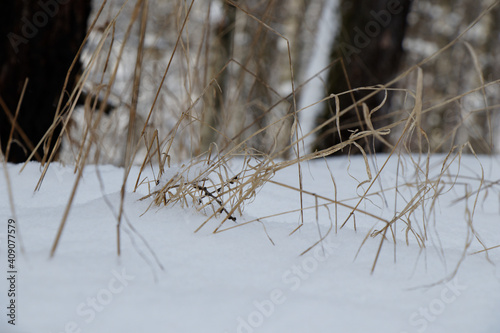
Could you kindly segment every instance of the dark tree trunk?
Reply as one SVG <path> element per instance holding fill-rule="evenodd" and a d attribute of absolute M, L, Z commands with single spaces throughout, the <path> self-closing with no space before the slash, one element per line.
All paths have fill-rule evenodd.
<path fill-rule="evenodd" d="M 90 12 L 91 0 L 2 0 L 0 7 L 0 117 L 1 150 L 5 153 L 12 127 L 12 123 L 25 81 L 29 80 L 17 119 L 9 154 L 8 160 L 14 162 L 24 162 L 53 123 L 56 109 L 67 74 L 87 31 L 87 22 Z M 73 88 L 78 74 L 81 69 L 81 63 L 77 62 L 70 74 L 65 90 L 70 92 Z M 37 152 L 38 158 L 44 155 L 43 144 Z M 46 149 L 52 149 L 55 139 L 53 139 Z M 60 131 L 60 125 L 53 134 L 58 135 Z"/>
<path fill-rule="evenodd" d="M 398 70 L 403 51 L 402 44 L 406 27 L 406 18 L 410 8 L 411 0 L 342 0 L 340 5 L 342 20 L 341 29 L 332 54 L 332 60 L 343 58 L 344 69 L 339 61 L 331 69 L 328 79 L 328 92 L 337 94 L 355 88 L 384 84 L 394 77 Z M 322 149 L 333 146 L 343 140 L 347 140 L 353 131 L 366 129 L 362 109 L 359 107 L 347 113 L 340 118 L 340 138 L 335 123 L 321 132 L 316 143 L 316 148 Z M 340 110 L 344 109 L 360 99 L 372 91 L 360 91 L 340 96 Z M 384 107 L 373 115 L 372 120 L 375 128 L 383 126 L 385 121 L 379 119 L 386 111 L 389 106 L 387 102 Z M 357 142 L 365 149 L 380 151 L 384 149 L 381 143 L 368 140 Z M 371 111 L 383 101 L 384 95 L 380 93 L 366 102 Z M 322 123 L 334 115 L 335 101 L 332 99 L 324 113 L 324 118 L 318 120 Z"/>

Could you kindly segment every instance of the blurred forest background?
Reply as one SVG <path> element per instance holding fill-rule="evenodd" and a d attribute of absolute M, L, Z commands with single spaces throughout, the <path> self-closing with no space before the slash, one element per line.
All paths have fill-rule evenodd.
<path fill-rule="evenodd" d="M 241 144 L 250 152 L 284 158 L 337 147 L 328 153 L 390 152 L 404 133 L 404 122 L 418 105 L 419 128 L 412 129 L 416 135 L 404 137 L 408 151 L 447 152 L 468 142 L 475 153 L 498 153 L 498 103 L 500 12 L 498 1 L 324 0 L 250 0 L 246 1 L 124 0 L 93 1 L 88 17 L 89 34 L 67 39 L 83 26 L 70 23 L 83 19 L 88 1 L 76 0 L 63 4 L 51 0 L 53 7 L 32 3 L 31 11 L 23 12 L 21 4 L 7 8 L 7 2 L 0 5 L 2 42 L 0 46 L 0 126 L 3 155 L 12 147 L 17 146 L 17 157 L 12 153 L 10 160 L 19 162 L 27 158 L 74 163 L 84 157 L 91 162 L 125 165 L 142 162 L 153 149 L 176 161 L 185 160 L 211 149 L 226 151 Z M 63 53 L 70 57 L 79 56 L 81 64 L 57 60 L 66 74 L 72 65 L 71 76 L 62 75 L 58 82 L 29 78 L 32 73 L 12 68 L 43 68 L 40 75 L 50 77 L 55 73 L 40 56 L 58 59 Z M 31 19 L 39 31 L 28 38 L 24 27 Z M 38 90 L 48 85 L 56 90 L 50 101 L 40 101 L 49 94 Z M 41 47 L 50 45 L 48 54 L 36 53 L 35 42 Z M 13 12 L 27 16 L 24 20 L 6 19 Z M 82 50 L 67 41 L 86 40 Z M 41 12 L 50 17 L 46 23 L 35 15 Z M 19 52 L 13 52 L 13 36 L 25 38 L 14 43 Z M 61 44 L 49 44 L 58 36 L 65 36 Z M 57 8 L 57 13 L 50 15 L 46 8 Z M 41 111 L 43 102 L 51 112 Z M 66 22 L 64 26 L 53 23 L 58 20 Z M 38 153 L 31 153 L 40 141 Z M 49 39 L 50 31 L 58 31 Z"/>

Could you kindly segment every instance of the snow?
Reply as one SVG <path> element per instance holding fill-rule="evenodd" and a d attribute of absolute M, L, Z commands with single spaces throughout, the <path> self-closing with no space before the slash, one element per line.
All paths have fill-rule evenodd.
<path fill-rule="evenodd" d="M 381 226 L 373 217 L 356 213 L 356 231 L 352 219 L 340 229 L 351 210 L 341 206 L 319 207 L 317 224 L 315 209 L 306 210 L 303 228 L 289 236 L 299 222 L 299 213 L 263 217 L 299 207 L 299 193 L 268 182 L 237 218 L 238 225 L 260 217 L 261 221 L 213 234 L 223 217 L 215 218 L 197 233 L 192 232 L 208 218 L 191 206 L 149 207 L 151 199 L 138 200 L 150 191 L 145 184 L 133 193 L 138 167 L 134 167 L 126 187 L 124 219 L 122 223 L 122 255 L 116 256 L 116 217 L 124 169 L 103 165 L 86 167 L 55 256 L 49 260 L 50 250 L 75 179 L 72 167 L 55 164 L 51 166 L 39 191 L 33 192 L 41 172 L 40 164 L 30 162 L 21 174 L 21 165 L 7 164 L 16 212 L 11 212 L 4 173 L 6 166 L 0 166 L 0 268 L 7 275 L 7 219 L 15 219 L 17 227 L 17 292 L 16 326 L 7 324 L 8 285 L 5 277 L 0 282 L 1 308 L 0 333 L 129 332 L 406 332 L 500 332 L 500 285 L 500 248 L 488 250 L 489 262 L 484 254 L 471 254 L 484 248 L 471 235 L 466 223 L 467 209 L 472 212 L 476 190 L 480 189 L 473 218 L 475 231 L 487 248 L 498 245 L 500 232 L 498 184 L 500 173 L 498 157 L 463 156 L 459 170 L 458 159 L 451 161 L 450 176 L 442 176 L 443 193 L 435 203 L 436 209 L 428 216 L 426 248 L 420 249 L 413 238 L 405 245 L 404 223 L 396 224 L 396 246 L 391 239 L 384 243 L 374 273 L 370 272 L 382 236 L 370 237 L 356 255 L 367 234 Z M 369 185 L 357 185 L 368 178 L 362 157 L 341 157 L 303 163 L 304 189 L 329 198 L 335 198 L 332 176 L 335 180 L 338 200 L 354 206 Z M 372 189 L 375 193 L 381 186 L 387 189 L 385 196 L 374 196 L 362 202 L 359 208 L 383 218 L 392 218 L 395 207 L 400 212 L 418 189 L 404 184 L 415 182 L 416 176 L 409 157 L 405 156 L 398 170 L 397 159 L 393 156 Z M 297 168 L 293 166 L 277 172 L 272 181 L 297 186 Z M 304 255 L 300 254 L 324 236 L 334 221 L 336 213 L 339 221 L 337 233 L 333 230 L 322 243 Z M 431 158 L 429 180 L 439 174 L 445 155 Z M 412 216 L 415 229 L 423 224 L 417 218 L 431 211 L 429 193 L 424 211 Z M 462 256 L 467 240 L 470 245 L 456 275 L 451 275 Z M 304 207 L 315 206 L 315 198 L 304 194 Z M 233 160 L 231 170 L 239 170 L 242 161 Z M 377 165 L 382 166 L 388 155 L 378 155 Z M 477 180 L 483 166 L 485 179 L 481 185 Z M 391 189 L 398 180 L 398 200 Z M 468 200 L 453 201 L 469 193 Z M 224 227 L 237 225 L 229 220 Z M 457 173 L 455 187 L 450 185 Z"/>

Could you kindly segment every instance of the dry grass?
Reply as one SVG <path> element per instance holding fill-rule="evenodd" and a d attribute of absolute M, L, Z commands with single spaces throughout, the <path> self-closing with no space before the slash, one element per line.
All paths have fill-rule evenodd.
<path fill-rule="evenodd" d="M 384 243 L 397 243 L 396 235 L 403 224 L 406 243 L 415 242 L 423 249 L 427 246 L 434 214 L 440 197 L 459 183 L 468 182 L 456 170 L 464 153 L 475 154 L 471 143 L 449 140 L 468 123 L 466 118 L 438 144 L 432 143 L 422 126 L 422 120 L 438 109 L 456 107 L 456 102 L 477 91 L 485 96 L 487 89 L 498 85 L 499 81 L 485 82 L 476 56 L 475 65 L 482 82 L 471 91 L 439 101 L 425 101 L 423 94 L 423 66 L 460 41 L 461 37 L 490 11 L 490 6 L 459 36 L 430 57 L 410 68 L 390 82 L 374 87 L 357 87 L 343 95 L 362 88 L 372 93 L 343 110 L 336 110 L 332 117 L 309 133 L 301 133 L 299 117 L 310 108 L 297 109 L 296 97 L 308 80 L 295 84 L 292 42 L 268 23 L 276 10 L 271 6 L 257 14 L 235 4 L 235 13 L 246 25 L 233 28 L 240 32 L 251 27 L 258 32 L 248 43 L 256 50 L 264 37 L 285 45 L 284 56 L 273 60 L 288 71 L 288 78 L 278 80 L 262 74 L 271 69 L 258 57 L 269 57 L 256 51 L 246 57 L 215 63 L 212 49 L 219 46 L 214 36 L 209 4 L 206 16 L 200 15 L 194 2 L 171 2 L 167 17 L 169 23 L 156 23 L 155 28 L 168 28 L 167 37 L 161 29 L 154 36 L 156 44 L 149 41 L 146 32 L 156 9 L 146 0 L 138 0 L 113 13 L 104 2 L 91 26 L 87 40 L 93 51 L 85 56 L 85 68 L 67 106 L 59 105 L 53 128 L 59 123 L 63 124 L 62 134 L 55 138 L 51 129 L 43 140 L 55 140 L 57 148 L 66 141 L 67 161 L 73 162 L 77 176 L 52 249 L 54 256 L 84 169 L 88 164 L 112 162 L 122 165 L 126 169 L 121 193 L 122 199 L 117 221 L 117 251 L 120 255 L 120 234 L 125 188 L 133 164 L 141 165 L 141 171 L 135 182 L 136 186 L 149 186 L 151 192 L 142 199 L 156 206 L 180 205 L 194 207 L 206 215 L 206 220 L 195 231 L 207 226 L 208 221 L 217 220 L 216 233 L 284 214 L 299 213 L 302 221 L 289 232 L 294 233 L 304 224 L 304 211 L 314 210 L 318 219 L 319 208 L 335 211 L 331 225 L 307 251 L 319 244 L 331 232 L 335 232 L 351 223 L 356 227 L 356 216 L 365 215 L 377 222 L 364 239 L 379 238 L 379 246 L 372 265 L 374 271 Z M 354 146 L 362 150 L 366 168 L 366 178 L 359 181 L 360 196 L 339 201 L 334 174 L 330 172 L 333 189 L 331 197 L 316 194 L 302 188 L 301 164 L 314 159 L 322 159 Z M 258 195 L 259 189 L 268 182 L 297 193 L 298 210 L 277 212 L 242 224 L 238 219 L 246 203 Z M 352 134 L 350 138 L 327 149 L 305 154 L 301 148 L 305 138 L 332 124 L 341 129 L 342 115 L 359 106 L 366 130 Z M 480 184 L 456 200 L 463 207 L 470 233 L 463 250 L 463 259 L 472 241 L 480 238 L 474 227 L 474 215 L 480 195 L 499 183 L 481 178 L 469 180 Z M 363 102 L 380 92 L 403 101 L 400 108 L 385 116 L 394 120 L 384 128 L 373 128 L 372 121 L 378 109 L 370 110 Z M 393 217 L 387 218 L 361 208 L 374 197 L 394 199 Z M 373 136 L 388 146 L 389 154 L 379 158 L 363 151 L 359 142 Z M 274 174 L 290 166 L 298 167 L 299 187 L 273 181 Z M 394 160 L 398 162 L 398 173 L 392 186 L 384 188 L 380 182 L 388 163 Z M 120 114 L 106 115 L 105 110 L 108 103 L 125 113 L 126 126 L 118 127 Z M 37 188 L 42 184 L 45 173 L 57 156 L 54 150 L 43 157 L 44 170 Z M 77 112 L 83 115 L 84 128 L 78 131 L 70 127 Z M 240 160 L 241 169 L 235 173 L 229 172 L 228 163 L 235 158 Z M 437 166 L 430 162 L 436 151 L 448 151 Z M 107 157 L 108 141 L 119 152 L 118 160 Z M 291 87 L 291 93 L 281 93 L 276 85 L 288 81 Z M 84 107 L 77 109 L 77 101 L 83 90 L 88 92 Z M 147 167 L 156 170 L 155 179 L 147 179 L 141 174 Z M 499 105 L 488 105 L 474 113 L 487 112 L 492 127 L 491 111 Z M 313 197 L 316 205 L 304 207 L 303 197 Z M 337 216 L 339 206 L 351 212 L 345 217 Z M 128 21 L 125 32 L 117 30 L 118 22 Z M 338 95 L 329 95 L 315 104 L 338 98 Z M 124 70 L 129 72 L 128 81 L 122 81 Z M 414 77 L 411 86 L 400 86 Z M 491 140 L 485 140 L 483 144 L 491 146 Z"/>

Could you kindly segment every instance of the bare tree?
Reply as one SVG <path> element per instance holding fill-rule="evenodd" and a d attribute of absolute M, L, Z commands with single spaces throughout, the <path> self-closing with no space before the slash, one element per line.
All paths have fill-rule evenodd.
<path fill-rule="evenodd" d="M 337 94 L 356 88 L 384 84 L 392 78 L 399 71 L 399 64 L 403 54 L 402 44 L 406 28 L 406 19 L 410 8 L 411 0 L 378 0 L 374 1 L 350 0 L 343 0 L 339 6 L 342 18 L 340 32 L 334 46 L 331 57 L 335 63 L 329 72 L 327 92 Z M 366 129 L 362 111 L 357 107 L 340 118 L 340 128 L 336 128 L 335 121 L 331 126 L 324 128 L 317 138 L 315 146 L 320 149 L 329 147 L 349 138 L 352 132 Z M 353 104 L 371 92 L 366 90 L 361 90 L 339 96 L 340 111 Z M 377 128 L 386 124 L 383 115 L 388 106 L 388 102 L 372 116 L 373 125 Z M 327 105 L 322 117 L 318 120 L 318 124 L 335 115 L 336 106 L 334 98 Z M 382 103 L 384 96 L 381 92 L 365 102 L 371 111 Z M 367 140 L 359 143 L 365 148 L 380 151 L 383 147 L 381 143 Z"/>

